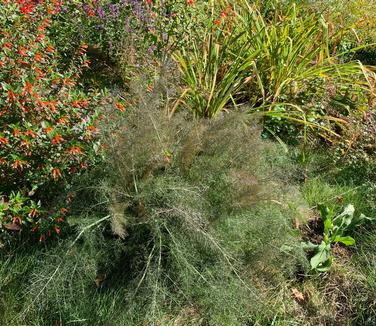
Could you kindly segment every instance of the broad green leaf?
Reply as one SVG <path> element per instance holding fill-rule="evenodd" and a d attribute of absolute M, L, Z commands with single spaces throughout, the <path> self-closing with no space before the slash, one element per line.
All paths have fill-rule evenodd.
<path fill-rule="evenodd" d="M 327 261 L 323 263 L 323 264 L 316 268 L 317 271 L 320 272 L 325 272 L 329 270 L 332 265 L 333 259 L 333 258 L 331 255 L 327 260 Z"/>
<path fill-rule="evenodd" d="M 330 244 L 321 243 L 319 246 L 319 251 L 311 258 L 310 262 L 312 269 L 316 269 L 321 265 L 322 265 L 331 257 L 330 248 Z"/>
<path fill-rule="evenodd" d="M 325 220 L 324 223 L 324 234 L 326 234 L 330 231 L 328 230 L 331 230 L 333 226 L 332 222 L 333 221 L 329 218 Z"/>
<path fill-rule="evenodd" d="M 355 243 L 355 239 L 349 236 L 338 236 L 333 239 L 333 242 L 338 242 L 342 243 L 347 246 L 354 245 Z"/>

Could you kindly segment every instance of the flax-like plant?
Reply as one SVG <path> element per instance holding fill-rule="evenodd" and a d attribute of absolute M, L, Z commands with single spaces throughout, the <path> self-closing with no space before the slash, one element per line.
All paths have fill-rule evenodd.
<path fill-rule="evenodd" d="M 251 53 L 259 53 L 245 77 L 245 83 L 244 94 L 237 94 L 248 100 L 251 106 L 251 112 L 262 111 L 271 116 L 275 115 L 292 123 L 302 124 L 307 128 L 317 128 L 327 134 L 336 135 L 331 125 L 343 125 L 345 121 L 337 111 L 330 110 L 330 106 L 326 102 L 324 107 L 316 108 L 318 103 L 310 104 L 314 101 L 325 101 L 335 94 L 341 97 L 345 93 L 351 93 L 354 101 L 364 105 L 367 96 L 371 94 L 373 86 L 372 82 L 374 75 L 372 71 L 357 61 L 341 62 L 340 58 L 344 53 L 336 53 L 332 49 L 332 41 L 345 32 L 344 29 L 333 30 L 322 16 L 314 13 L 309 14 L 294 3 L 286 9 L 276 9 L 273 16 L 266 18 L 258 11 L 258 7 L 242 0 L 237 12 L 238 16 L 239 29 L 245 33 L 239 41 L 252 45 L 248 48 Z M 283 111 L 274 109 L 283 107 Z"/>
<path fill-rule="evenodd" d="M 173 56 L 178 65 L 182 75 L 183 91 L 179 101 L 192 109 L 195 116 L 202 117 L 212 117 L 231 103 L 235 104 L 234 97 L 239 91 L 243 85 L 244 81 L 244 71 L 251 69 L 253 61 L 259 52 L 257 51 L 250 51 L 250 44 L 244 43 L 242 44 L 237 41 L 242 35 L 233 28 L 229 29 L 214 25 L 209 27 L 204 41 L 199 40 L 195 40 L 191 49 L 187 49 L 183 48 L 173 54 Z"/>
<path fill-rule="evenodd" d="M 260 112 L 266 116 L 285 120 L 288 124 L 303 125 L 305 129 L 319 129 L 323 136 L 337 137 L 338 127 L 343 128 L 345 121 L 340 111 L 331 106 L 330 99 L 334 96 L 341 98 L 350 96 L 356 106 L 366 107 L 367 97 L 372 93 L 374 75 L 370 68 L 362 65 L 359 61 L 342 62 L 341 57 L 346 53 L 335 53 L 331 42 L 339 38 L 346 30 L 334 30 L 324 18 L 316 13 L 311 13 L 294 4 L 282 9 L 277 7 L 266 17 L 259 11 L 260 5 L 252 4 L 244 0 L 230 7 L 223 7 L 213 9 L 211 16 L 213 23 L 209 25 L 205 40 L 195 39 L 192 47 L 184 47 L 174 54 L 174 58 L 178 65 L 181 75 L 183 90 L 176 104 L 191 109 L 195 116 L 212 117 L 222 110 L 242 104 L 248 104 L 251 113 Z"/>
<path fill-rule="evenodd" d="M 243 5 L 238 11 L 240 25 L 244 30 L 244 37 L 241 41 L 251 43 L 250 51 L 260 53 L 249 72 L 247 79 L 250 92 L 249 97 L 258 104 L 276 103 L 287 97 L 292 97 L 296 94 L 307 89 L 313 81 L 321 81 L 315 90 L 323 91 L 329 82 L 341 82 L 345 87 L 354 83 L 369 91 L 365 68 L 358 62 L 339 63 L 338 58 L 331 53 L 330 44 L 331 38 L 335 38 L 335 33 L 331 33 L 327 22 L 321 17 L 316 14 L 305 16 L 305 12 L 295 5 L 291 5 L 286 11 L 276 11 L 274 16 L 269 20 L 263 17 L 255 6 L 250 5 L 247 1 L 243 1 Z"/>

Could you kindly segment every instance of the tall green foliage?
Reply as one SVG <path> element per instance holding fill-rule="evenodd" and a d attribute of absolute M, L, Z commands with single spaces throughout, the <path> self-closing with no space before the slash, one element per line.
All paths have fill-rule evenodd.
<path fill-rule="evenodd" d="M 251 69 L 253 60 L 257 58 L 258 51 L 249 51 L 250 45 L 237 43 L 241 35 L 235 31 L 227 32 L 213 25 L 206 35 L 204 42 L 200 40 L 195 41 L 192 48 L 187 50 L 183 47 L 174 53 L 174 58 L 179 66 L 182 73 L 182 79 L 184 89 L 180 101 L 193 109 L 194 116 L 203 117 L 212 117 L 226 108 L 229 104 L 234 103 L 234 97 L 244 85 L 244 75 L 245 71 Z"/>
<path fill-rule="evenodd" d="M 337 134 L 336 126 L 343 125 L 345 121 L 341 111 L 333 107 L 326 99 L 333 97 L 343 98 L 350 97 L 356 107 L 365 108 L 368 98 L 371 93 L 373 73 L 359 62 L 341 62 L 340 58 L 344 53 L 333 53 L 331 43 L 342 31 L 332 31 L 328 22 L 321 16 L 307 11 L 294 4 L 282 9 L 277 7 L 265 17 L 261 14 L 257 5 L 253 5 L 246 1 L 241 2 L 225 9 L 213 10 L 212 21 L 207 30 L 208 37 L 203 41 L 196 40 L 193 50 L 180 49 L 174 56 L 182 73 L 183 90 L 179 103 L 191 109 L 194 115 L 211 117 L 223 109 L 244 104 L 250 107 L 250 112 L 261 112 L 265 115 L 284 120 L 291 124 L 301 124 L 307 128 L 316 128 L 332 136 Z"/>

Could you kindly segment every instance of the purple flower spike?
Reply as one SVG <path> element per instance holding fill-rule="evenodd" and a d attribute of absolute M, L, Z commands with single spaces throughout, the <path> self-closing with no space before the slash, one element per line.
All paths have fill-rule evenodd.
<path fill-rule="evenodd" d="M 102 19 L 104 19 L 106 15 L 106 14 L 102 6 L 98 6 L 97 10 L 98 16 Z"/>

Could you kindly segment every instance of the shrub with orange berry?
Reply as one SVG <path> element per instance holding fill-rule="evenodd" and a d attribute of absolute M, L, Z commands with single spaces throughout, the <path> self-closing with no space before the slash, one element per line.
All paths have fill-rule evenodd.
<path fill-rule="evenodd" d="M 60 8 L 59 1 L 39 1 L 37 6 L 34 1 L 9 1 L 3 0 L 0 4 L 0 108 L 0 229 L 32 231 L 41 241 L 54 234 L 59 234 L 61 226 L 64 222 L 65 209 L 46 210 L 51 188 L 60 189 L 76 174 L 80 173 L 94 162 L 97 143 L 96 121 L 98 117 L 96 110 L 101 94 L 94 92 L 84 92 L 78 81 L 82 71 L 89 64 L 85 54 L 87 45 L 83 44 L 77 50 L 74 58 L 62 68 L 59 56 L 49 36 L 49 30 L 53 17 Z"/>

